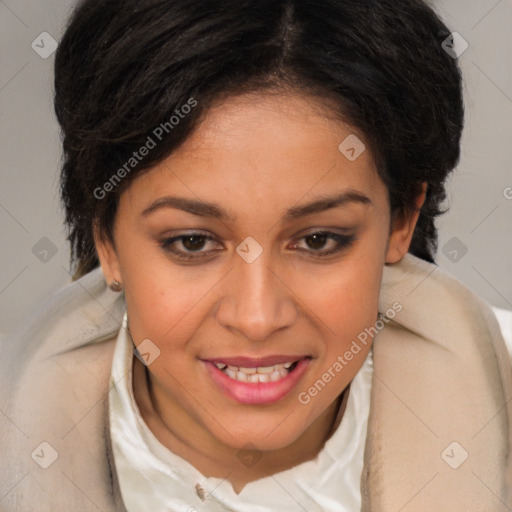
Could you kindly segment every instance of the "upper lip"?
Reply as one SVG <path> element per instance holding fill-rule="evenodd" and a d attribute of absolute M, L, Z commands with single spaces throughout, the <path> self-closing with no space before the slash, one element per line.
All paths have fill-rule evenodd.
<path fill-rule="evenodd" d="M 294 362 L 311 356 L 305 355 L 270 355 L 264 357 L 254 358 L 238 356 L 239 357 L 229 357 L 209 358 L 204 360 L 215 364 L 218 363 L 223 363 L 230 366 L 249 368 L 263 367 L 267 367 L 288 362 Z"/>

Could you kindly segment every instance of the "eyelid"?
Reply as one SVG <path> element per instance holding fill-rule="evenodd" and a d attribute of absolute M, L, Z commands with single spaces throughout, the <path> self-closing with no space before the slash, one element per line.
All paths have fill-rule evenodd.
<path fill-rule="evenodd" d="M 299 249 L 299 250 L 314 258 L 321 259 L 331 255 L 338 254 L 347 249 L 358 239 L 354 234 L 342 234 L 327 230 L 316 230 L 303 235 L 298 238 L 299 241 L 314 235 L 327 235 L 328 240 L 333 240 L 337 242 L 335 248 L 326 251 L 325 249 L 316 251 L 312 249 Z M 295 242 L 293 246 L 297 245 Z"/>

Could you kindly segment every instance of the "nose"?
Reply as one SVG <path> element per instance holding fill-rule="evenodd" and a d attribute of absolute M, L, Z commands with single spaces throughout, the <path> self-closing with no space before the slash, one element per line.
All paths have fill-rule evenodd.
<path fill-rule="evenodd" d="M 234 267 L 226 277 L 225 288 L 216 313 L 218 323 L 225 328 L 248 340 L 255 341 L 264 341 L 268 339 L 277 331 L 282 330 L 293 325 L 298 315 L 297 300 L 285 274 L 272 268 L 270 251 L 264 251 L 252 264 L 245 261 L 237 255 L 234 260 Z"/>

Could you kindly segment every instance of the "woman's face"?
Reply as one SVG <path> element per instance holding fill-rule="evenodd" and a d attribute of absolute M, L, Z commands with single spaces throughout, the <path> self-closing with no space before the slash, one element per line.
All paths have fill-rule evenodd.
<path fill-rule="evenodd" d="M 365 346 L 357 336 L 376 322 L 382 273 L 385 262 L 396 262 L 407 252 L 416 217 L 396 223 L 390 235 L 390 214 L 386 187 L 379 178 L 368 148 L 354 159 L 363 147 L 354 137 L 343 142 L 354 133 L 349 126 L 328 119 L 312 108 L 312 100 L 297 96 L 260 95 L 235 97 L 211 110 L 198 130 L 164 162 L 135 180 L 121 196 L 114 229 L 115 248 L 96 240 L 105 277 L 122 281 L 125 291 L 130 331 L 136 346 L 143 342 L 151 360 L 148 366 L 153 387 L 170 417 L 205 431 L 223 444 L 237 449 L 249 442 L 263 450 L 279 449 L 293 443 L 321 416 L 357 374 L 370 348 L 371 337 Z M 271 367 L 262 379 L 274 382 L 256 382 L 254 367 Z M 229 375 L 212 362 L 225 362 L 240 369 Z M 344 355 L 356 340 L 360 350 L 349 361 Z M 287 370 L 283 364 L 299 362 Z"/>

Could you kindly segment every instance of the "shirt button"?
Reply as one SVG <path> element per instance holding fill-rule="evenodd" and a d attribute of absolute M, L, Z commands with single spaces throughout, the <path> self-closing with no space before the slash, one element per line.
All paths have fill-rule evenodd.
<path fill-rule="evenodd" d="M 204 490 L 198 482 L 195 487 L 198 497 L 203 501 L 205 500 L 205 492 Z"/>

